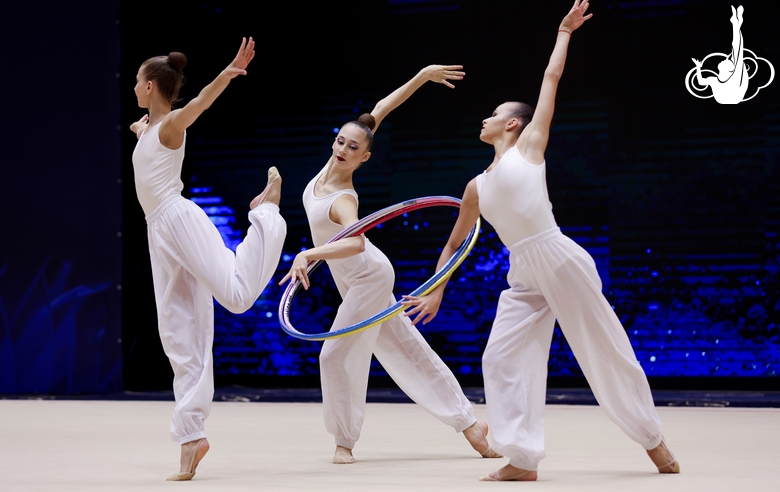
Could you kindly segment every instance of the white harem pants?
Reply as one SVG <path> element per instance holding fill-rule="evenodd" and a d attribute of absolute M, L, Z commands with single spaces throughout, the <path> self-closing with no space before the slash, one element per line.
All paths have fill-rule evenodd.
<path fill-rule="evenodd" d="M 632 439 L 647 449 L 655 448 L 661 441 L 661 425 L 655 409 L 647 378 L 638 362 L 622 325 L 601 291 L 601 283 L 594 261 L 586 251 L 555 228 L 528 238 L 510 247 L 509 288 L 500 295 L 497 313 L 483 357 L 483 372 L 487 407 L 495 449 L 508 458 L 511 465 L 527 470 L 537 470 L 539 461 L 544 458 L 544 414 L 548 357 L 556 318 L 598 402 L 610 418 Z"/>
<path fill-rule="evenodd" d="M 205 437 L 204 422 L 208 416 L 214 391 L 212 347 L 213 337 L 213 298 L 230 311 L 236 313 L 244 312 L 252 306 L 270 280 L 277 267 L 286 233 L 286 224 L 275 204 L 262 204 L 249 212 L 250 227 L 244 240 L 237 248 L 235 254 L 227 247 L 215 226 L 200 207 L 179 195 L 166 198 L 146 219 L 160 335 L 163 348 L 170 361 L 174 374 L 173 387 L 176 403 L 171 424 L 171 437 L 182 444 Z"/>
<path fill-rule="evenodd" d="M 400 314 L 379 325 L 349 336 L 325 341 L 320 356 L 320 364 L 325 425 L 328 432 L 334 436 L 336 445 L 352 449 L 359 438 L 365 415 L 365 403 L 372 352 L 389 375 L 410 398 L 442 422 L 461 432 L 476 422 L 472 405 L 465 396 L 453 373 L 433 350 L 408 318 Z M 359 255 L 340 262 L 328 262 L 343 299 L 330 331 L 347 327 L 373 316 L 396 302 L 393 295 L 394 273 L 392 266 L 384 254 L 366 240 L 366 250 Z"/>

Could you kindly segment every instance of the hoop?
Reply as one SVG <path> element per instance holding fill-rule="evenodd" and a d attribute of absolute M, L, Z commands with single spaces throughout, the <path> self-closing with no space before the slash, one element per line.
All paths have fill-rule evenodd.
<path fill-rule="evenodd" d="M 280 301 L 278 313 L 279 322 L 283 330 L 290 335 L 303 340 L 322 341 L 341 337 L 360 332 L 383 322 L 406 309 L 399 301 L 376 315 L 354 325 L 330 332 L 307 334 L 300 332 L 293 327 L 289 319 L 290 308 L 294 297 L 302 284 L 296 279 L 288 285 Z M 409 200 L 383 209 L 371 214 L 348 227 L 327 242 L 330 243 L 346 237 L 357 236 L 395 217 L 416 210 L 436 206 L 451 206 L 459 208 L 462 200 L 446 196 L 433 196 Z M 478 217 L 476 223 L 460 247 L 438 272 L 408 295 L 418 297 L 425 296 L 447 279 L 452 273 L 465 259 L 473 247 L 479 234 L 480 220 Z M 306 275 L 310 275 L 324 260 L 309 262 Z"/>

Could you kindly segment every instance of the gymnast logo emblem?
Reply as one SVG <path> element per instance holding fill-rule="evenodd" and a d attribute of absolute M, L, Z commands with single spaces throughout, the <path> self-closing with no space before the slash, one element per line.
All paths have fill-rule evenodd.
<path fill-rule="evenodd" d="M 732 15 L 730 19 L 732 26 L 732 52 L 728 55 L 721 53 L 712 53 L 700 61 L 693 59 L 695 67 L 688 72 L 685 78 L 686 89 L 695 97 L 705 99 L 712 97 L 720 104 L 737 104 L 751 99 L 757 95 L 759 91 L 770 84 L 774 77 L 774 67 L 766 59 L 759 57 L 749 49 L 745 48 L 741 31 L 744 9 L 741 5 L 736 9 L 732 6 Z M 717 71 L 703 67 L 709 58 L 713 60 L 709 65 L 713 66 L 717 62 Z M 759 72 L 763 73 L 761 79 L 766 80 L 763 85 L 760 79 L 750 82 Z M 763 75 L 767 70 L 763 68 L 764 64 L 768 67 L 768 76 Z M 750 85 L 752 91 L 746 98 Z"/>

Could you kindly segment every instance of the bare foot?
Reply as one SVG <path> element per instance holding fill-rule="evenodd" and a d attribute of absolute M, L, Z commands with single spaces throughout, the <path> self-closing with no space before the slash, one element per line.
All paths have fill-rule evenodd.
<path fill-rule="evenodd" d="M 477 422 L 462 432 L 471 445 L 474 450 L 481 454 L 483 458 L 502 458 L 503 456 L 491 448 L 486 438 L 488 431 L 488 426 L 487 422 Z"/>
<path fill-rule="evenodd" d="M 337 444 L 335 453 L 333 459 L 333 464 L 351 464 L 355 462 L 355 459 L 352 454 L 352 450 L 338 445 Z"/>
<path fill-rule="evenodd" d="M 268 178 L 266 188 L 256 197 L 250 202 L 250 209 L 253 209 L 263 203 L 272 203 L 278 206 L 280 201 L 281 191 L 281 177 L 276 167 L 271 166 L 268 170 Z"/>
<path fill-rule="evenodd" d="M 186 443 L 181 446 L 180 468 L 180 472 L 172 475 L 167 478 L 168 481 L 178 481 L 191 480 L 199 463 L 203 458 L 210 448 L 208 440 L 204 438 Z"/>
<path fill-rule="evenodd" d="M 481 481 L 537 481 L 537 471 L 526 470 L 507 464 L 507 465 L 496 471 L 486 476 L 482 476 L 478 479 Z"/>
<path fill-rule="evenodd" d="M 666 445 L 663 438 L 660 445 L 652 449 L 647 451 L 648 456 L 649 456 L 658 469 L 659 473 L 680 473 L 680 467 L 679 463 Z"/>

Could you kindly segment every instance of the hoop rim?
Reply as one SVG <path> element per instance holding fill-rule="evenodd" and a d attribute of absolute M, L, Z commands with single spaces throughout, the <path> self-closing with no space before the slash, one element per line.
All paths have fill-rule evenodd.
<path fill-rule="evenodd" d="M 362 331 L 381 323 L 407 309 L 400 301 L 373 316 L 351 326 L 328 332 L 309 334 L 300 332 L 294 328 L 289 318 L 292 301 L 301 286 L 300 281 L 296 280 L 289 283 L 280 300 L 278 314 L 280 325 L 285 332 L 294 337 L 305 340 L 320 341 L 338 338 Z M 462 201 L 457 198 L 446 196 L 429 196 L 405 201 L 385 208 L 371 214 L 346 228 L 327 242 L 331 243 L 343 238 L 357 236 L 395 217 L 416 210 L 436 206 L 452 206 L 460 209 Z M 466 258 L 476 242 L 481 224 L 479 216 L 474 226 L 459 248 L 440 270 L 408 295 L 419 297 L 425 296 L 446 280 Z M 324 260 L 310 261 L 307 270 L 307 275 L 314 271 Z"/>

